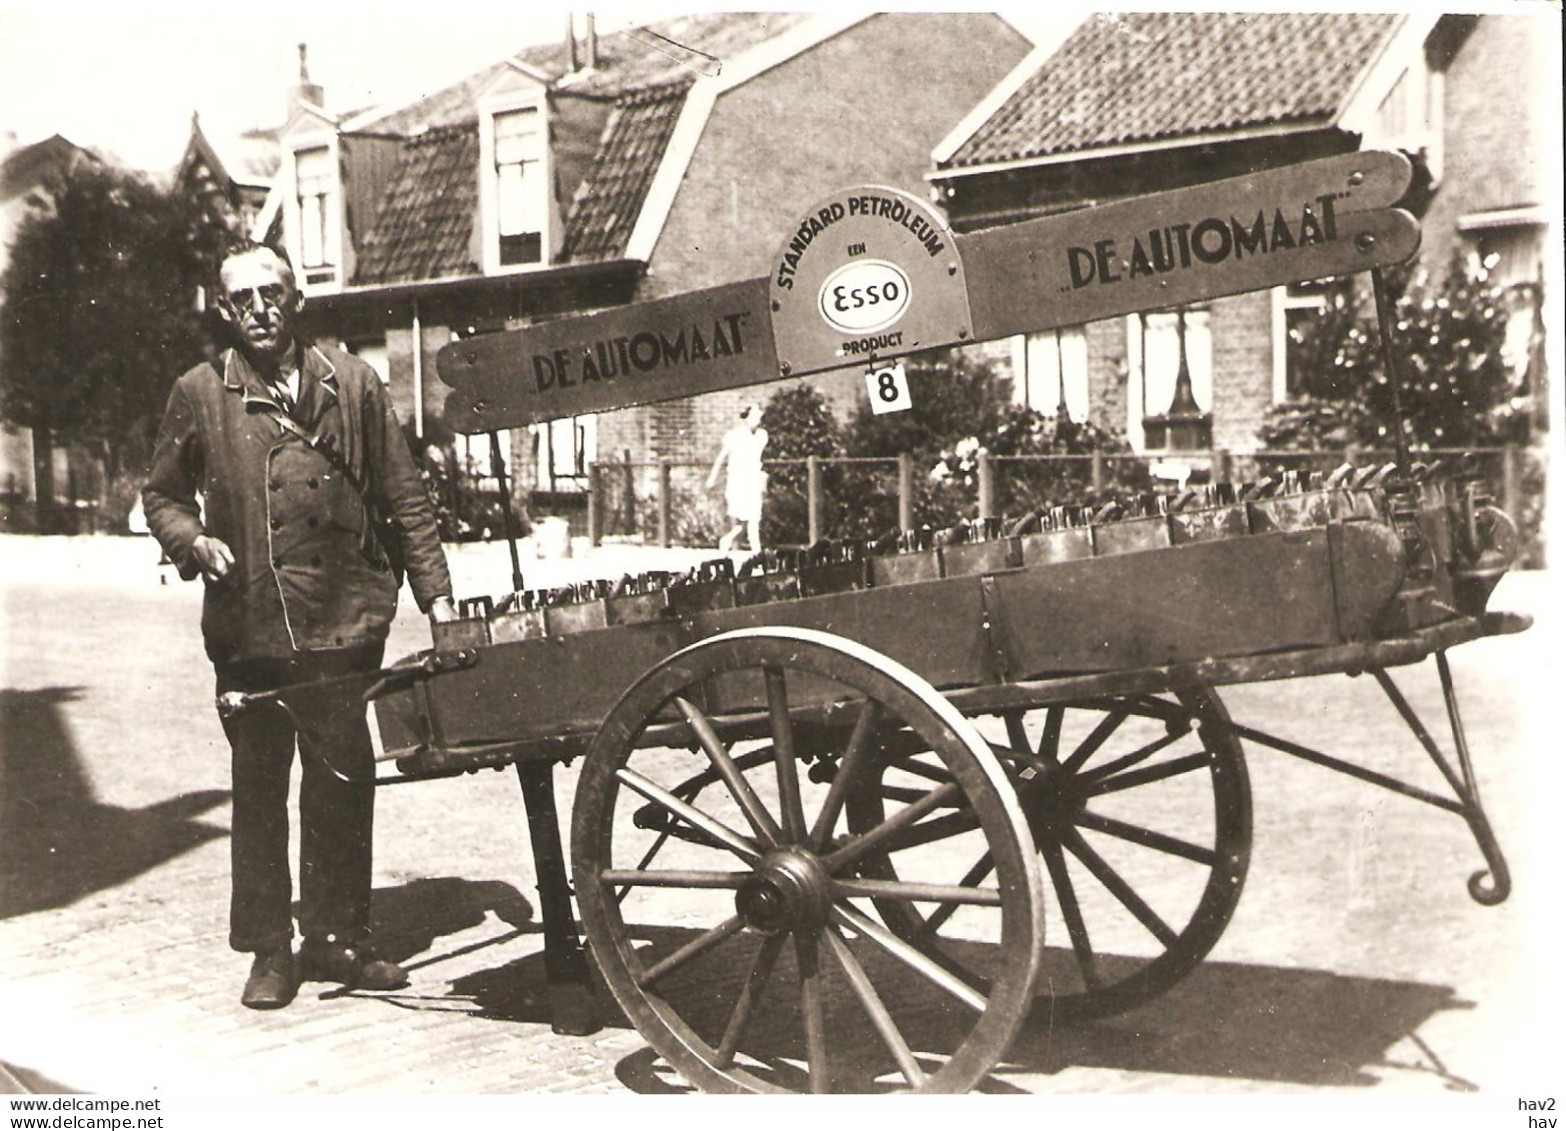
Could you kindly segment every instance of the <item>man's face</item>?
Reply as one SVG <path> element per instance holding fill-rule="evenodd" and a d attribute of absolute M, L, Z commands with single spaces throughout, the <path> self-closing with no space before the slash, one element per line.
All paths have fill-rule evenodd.
<path fill-rule="evenodd" d="M 219 273 L 223 292 L 219 299 L 220 310 L 225 320 L 238 335 L 243 350 L 254 358 L 279 364 L 293 346 L 300 303 L 291 273 L 286 264 L 269 250 L 244 252 L 225 261 Z"/>

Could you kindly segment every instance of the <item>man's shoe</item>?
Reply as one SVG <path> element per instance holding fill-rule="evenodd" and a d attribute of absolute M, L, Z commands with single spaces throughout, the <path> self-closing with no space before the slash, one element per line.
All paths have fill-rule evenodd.
<path fill-rule="evenodd" d="M 391 990 L 406 986 L 409 980 L 405 971 L 395 963 L 378 957 L 365 945 L 350 945 L 307 939 L 301 949 L 300 956 L 304 980 L 337 982 L 349 988 L 372 990 Z"/>
<path fill-rule="evenodd" d="M 241 997 L 241 1004 L 251 1009 L 266 1010 L 285 1007 L 293 1000 L 298 988 L 291 946 L 257 953 Z"/>

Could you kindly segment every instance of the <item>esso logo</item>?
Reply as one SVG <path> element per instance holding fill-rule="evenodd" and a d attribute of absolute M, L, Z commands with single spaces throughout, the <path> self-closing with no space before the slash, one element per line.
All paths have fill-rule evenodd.
<path fill-rule="evenodd" d="M 881 260 L 859 260 L 847 263 L 833 271 L 822 284 L 818 299 L 820 312 L 827 323 L 843 333 L 856 335 L 878 331 L 894 324 L 906 312 L 912 294 L 908 275 L 896 264 Z"/>

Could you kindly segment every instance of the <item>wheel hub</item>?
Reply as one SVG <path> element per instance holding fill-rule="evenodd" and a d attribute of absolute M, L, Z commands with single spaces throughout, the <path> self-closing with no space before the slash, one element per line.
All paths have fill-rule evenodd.
<path fill-rule="evenodd" d="M 800 849 L 777 849 L 764 857 L 756 871 L 742 883 L 736 895 L 736 908 L 750 926 L 769 934 L 819 927 L 825 923 L 830 902 L 829 895 L 830 880 L 816 856 Z"/>
<path fill-rule="evenodd" d="M 1018 792 L 1023 804 L 1024 815 L 1036 840 L 1052 839 L 1058 837 L 1062 828 L 1074 824 L 1079 813 L 1085 808 L 1086 800 L 1079 788 L 1075 775 L 1054 774 L 1046 778 L 1040 777 L 1031 782 L 1019 783 Z"/>

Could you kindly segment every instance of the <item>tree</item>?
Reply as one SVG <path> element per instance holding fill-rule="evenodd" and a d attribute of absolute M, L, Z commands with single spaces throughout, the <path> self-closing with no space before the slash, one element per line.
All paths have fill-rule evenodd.
<path fill-rule="evenodd" d="M 907 361 L 911 409 L 878 416 L 862 405 L 849 428 L 846 448 L 852 455 L 890 457 L 907 450 L 915 462 L 914 509 L 917 521 L 939 528 L 974 515 L 981 457 L 1074 456 L 1129 453 L 1125 440 L 1093 424 L 1049 417 L 1012 401 L 1009 382 L 997 376 L 991 366 L 958 349 L 923 354 Z M 1039 506 L 1082 502 L 1091 492 L 1091 462 L 1084 460 L 1018 461 L 998 464 L 995 504 L 999 514 L 1017 517 Z M 1106 462 L 1104 488 L 1108 494 L 1145 490 L 1149 479 L 1141 461 Z M 871 537 L 895 523 L 895 501 L 882 492 L 868 491 L 863 506 L 880 511 L 861 533 Z"/>
<path fill-rule="evenodd" d="M 205 337 L 194 299 L 224 233 L 207 223 L 196 202 L 163 191 L 137 174 L 107 166 L 83 164 L 65 179 L 54 199 L 54 213 L 29 216 L 15 234 L 8 271 L 0 282 L 5 304 L 0 310 L 0 414 L 11 423 L 32 428 L 40 471 L 37 487 L 41 530 L 53 530 L 52 449 L 59 444 L 81 445 L 99 455 L 109 481 L 145 472 L 172 379 L 202 358 Z"/>
<path fill-rule="evenodd" d="M 772 394 L 763 409 L 762 426 L 769 436 L 764 460 L 803 460 L 811 456 L 827 458 L 843 454 L 839 426 L 823 396 L 806 383 L 783 386 Z M 807 540 L 808 530 L 807 468 L 793 463 L 770 469 L 761 531 L 762 545 L 799 544 Z M 841 469 L 834 468 L 823 477 L 827 498 L 841 503 L 840 493 L 832 489 L 837 487 Z"/>
<path fill-rule="evenodd" d="M 1432 283 L 1414 267 L 1387 273 L 1388 288 L 1396 314 L 1395 338 L 1401 375 L 1399 389 L 1405 438 L 1412 449 L 1474 447 L 1526 441 L 1531 407 L 1525 390 L 1503 358 L 1507 319 L 1504 296 L 1482 270 L 1475 272 L 1459 259 L 1439 282 Z M 1302 373 L 1300 396 L 1273 409 L 1260 434 L 1265 446 L 1273 449 L 1392 448 L 1398 424 L 1373 304 L 1339 292 L 1317 321 L 1290 340 L 1291 363 Z"/>

